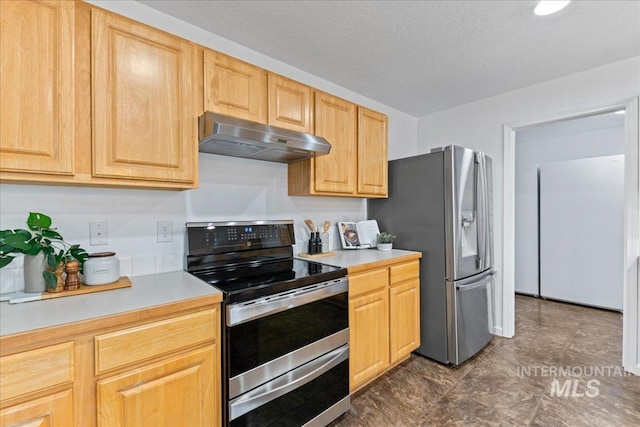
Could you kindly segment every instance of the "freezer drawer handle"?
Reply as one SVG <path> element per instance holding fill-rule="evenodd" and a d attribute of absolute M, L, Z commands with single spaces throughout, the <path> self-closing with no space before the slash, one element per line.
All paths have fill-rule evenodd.
<path fill-rule="evenodd" d="M 487 276 L 480 281 L 472 284 L 457 284 L 456 286 L 456 290 L 463 291 L 467 291 L 472 290 L 485 285 L 493 280 L 492 277 L 495 273 L 496 272 L 491 271 Z"/>

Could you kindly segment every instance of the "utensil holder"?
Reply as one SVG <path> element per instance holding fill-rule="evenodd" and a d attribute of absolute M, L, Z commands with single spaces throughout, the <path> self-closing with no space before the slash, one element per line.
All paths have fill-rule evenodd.
<path fill-rule="evenodd" d="M 331 248 L 330 245 L 330 235 L 327 231 L 327 233 L 320 233 L 320 239 L 322 243 L 322 251 L 325 252 L 329 252 Z"/>

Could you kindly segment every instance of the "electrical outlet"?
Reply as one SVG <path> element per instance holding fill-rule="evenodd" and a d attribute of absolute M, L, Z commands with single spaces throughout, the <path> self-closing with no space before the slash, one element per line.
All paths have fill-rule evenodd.
<path fill-rule="evenodd" d="M 173 238 L 172 234 L 173 234 L 172 220 L 168 221 L 157 221 L 157 242 L 172 242 Z"/>
<path fill-rule="evenodd" d="M 98 222 L 90 222 L 89 225 L 90 231 L 90 246 L 103 245 L 108 245 L 108 222 L 104 221 L 100 221 Z"/>

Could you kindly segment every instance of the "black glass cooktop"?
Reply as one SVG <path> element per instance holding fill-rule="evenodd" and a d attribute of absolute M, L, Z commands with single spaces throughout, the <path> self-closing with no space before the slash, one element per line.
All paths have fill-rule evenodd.
<path fill-rule="evenodd" d="M 224 295 L 224 301 L 228 303 L 241 302 L 313 284 L 346 276 L 347 269 L 294 258 L 280 260 L 250 264 L 245 263 L 194 272 L 194 275 L 221 290 Z"/>
<path fill-rule="evenodd" d="M 187 243 L 186 270 L 222 291 L 224 303 L 242 302 L 346 276 L 347 269 L 294 258 L 292 245 L 296 244 L 292 220 L 282 220 L 280 221 L 187 222 Z"/>

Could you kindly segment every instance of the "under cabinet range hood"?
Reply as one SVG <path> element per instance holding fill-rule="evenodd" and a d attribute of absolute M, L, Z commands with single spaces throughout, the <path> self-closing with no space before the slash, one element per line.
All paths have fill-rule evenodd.
<path fill-rule="evenodd" d="M 329 153 L 331 146 L 324 138 L 308 134 L 266 125 L 211 112 L 205 112 L 199 119 L 199 152 L 276 162 L 289 163 Z"/>

